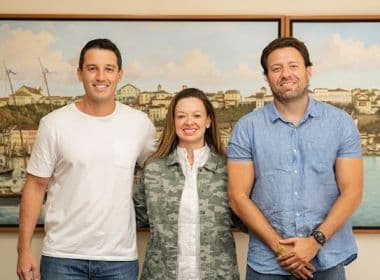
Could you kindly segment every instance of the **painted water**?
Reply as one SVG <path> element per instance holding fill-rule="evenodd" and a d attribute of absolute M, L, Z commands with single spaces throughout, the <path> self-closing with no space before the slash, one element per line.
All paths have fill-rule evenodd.
<path fill-rule="evenodd" d="M 366 227 L 380 227 L 380 156 L 364 156 L 364 168 L 365 172 L 364 177 L 364 194 L 361 206 L 359 208 L 356 212 L 353 217 L 353 221 L 355 226 Z"/>

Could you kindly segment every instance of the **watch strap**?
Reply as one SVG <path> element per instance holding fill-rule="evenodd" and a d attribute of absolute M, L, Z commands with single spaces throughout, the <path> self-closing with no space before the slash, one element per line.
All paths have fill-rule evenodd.
<path fill-rule="evenodd" d="M 311 234 L 317 242 L 319 244 L 322 246 L 326 243 L 326 237 L 323 233 L 323 232 L 317 230 L 313 230 Z"/>

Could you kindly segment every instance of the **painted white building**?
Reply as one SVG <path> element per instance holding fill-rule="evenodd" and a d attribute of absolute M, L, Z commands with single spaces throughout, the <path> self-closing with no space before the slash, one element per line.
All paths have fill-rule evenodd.
<path fill-rule="evenodd" d="M 115 99 L 123 103 L 128 104 L 135 104 L 138 102 L 138 98 L 141 91 L 136 87 L 133 85 L 129 83 L 119 89 L 116 93 Z"/>
<path fill-rule="evenodd" d="M 229 102 L 229 104 L 235 104 L 235 106 L 239 105 L 239 102 L 240 104 L 242 98 L 241 97 L 240 91 L 233 89 L 231 90 L 227 90 L 224 94 L 224 100 L 227 101 L 235 101 L 232 103 L 233 102 Z"/>
<path fill-rule="evenodd" d="M 0 107 L 4 107 L 4 106 L 8 105 L 8 99 L 9 101 L 8 97 L 3 97 L 1 98 L 0 99 Z"/>
<path fill-rule="evenodd" d="M 366 114 L 372 114 L 376 113 L 379 109 L 379 102 L 380 104 L 379 98 L 374 91 L 363 90 L 359 89 L 354 89 L 353 92 L 353 103 L 354 107 L 359 113 Z"/>
<path fill-rule="evenodd" d="M 8 102 L 10 105 L 14 105 L 14 104 L 18 106 L 24 105 L 37 104 L 42 97 L 43 97 L 41 88 L 34 88 L 26 86 L 22 86 L 13 94 L 15 95 L 11 95 Z"/>
<path fill-rule="evenodd" d="M 166 117 L 167 111 L 167 107 L 163 105 L 159 105 L 161 106 L 149 106 L 148 113 L 148 115 L 152 122 L 161 121 L 159 120 L 164 120 Z"/>
<path fill-rule="evenodd" d="M 317 100 L 324 102 L 338 103 L 341 104 L 348 104 L 352 103 L 352 92 L 349 90 L 347 90 L 339 88 L 335 89 L 321 88 L 316 88 L 309 94 Z"/>

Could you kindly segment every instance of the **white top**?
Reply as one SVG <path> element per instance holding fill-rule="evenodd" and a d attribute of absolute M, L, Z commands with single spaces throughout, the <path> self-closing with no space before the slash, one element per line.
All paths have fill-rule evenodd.
<path fill-rule="evenodd" d="M 200 279 L 200 231 L 199 208 L 199 203 L 197 185 L 197 178 L 198 168 L 203 166 L 206 162 L 210 153 L 209 147 L 206 144 L 204 147 L 193 151 L 194 153 L 194 160 L 192 168 L 188 162 L 186 149 L 177 147 L 177 153 L 185 179 L 184 187 L 182 193 L 179 209 L 178 228 L 178 280 L 196 280 Z"/>
<path fill-rule="evenodd" d="M 61 108 L 47 115 L 41 120 L 37 136 L 27 170 L 30 174 L 41 177 L 50 177 L 48 188 L 46 205 L 45 228 L 46 233 L 43 243 L 42 255 L 57 257 L 94 260 L 123 261 L 137 259 L 135 214 L 132 198 L 133 176 L 136 162 L 142 164 L 147 157 L 154 149 L 154 126 L 144 113 L 117 102 L 114 112 L 108 116 L 100 117 L 91 116 L 80 111 L 74 103 Z"/>

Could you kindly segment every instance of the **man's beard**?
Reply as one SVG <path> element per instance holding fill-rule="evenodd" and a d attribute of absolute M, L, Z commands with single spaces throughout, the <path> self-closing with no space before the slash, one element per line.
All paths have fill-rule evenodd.
<path fill-rule="evenodd" d="M 291 91 L 281 92 L 278 90 L 277 90 L 270 85 L 271 90 L 273 95 L 275 99 L 279 100 L 280 102 L 287 103 L 295 101 L 299 99 L 302 99 L 306 94 L 307 96 L 308 92 L 309 84 L 307 83 L 305 87 L 306 88 L 301 89 L 297 88 L 296 89 Z"/>

